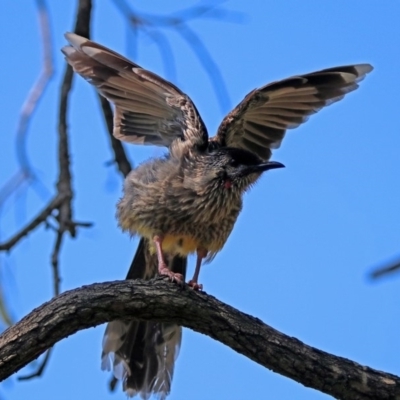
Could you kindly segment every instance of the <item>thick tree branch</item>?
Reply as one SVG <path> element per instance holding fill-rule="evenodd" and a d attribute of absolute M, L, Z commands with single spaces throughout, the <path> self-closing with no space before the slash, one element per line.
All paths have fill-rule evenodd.
<path fill-rule="evenodd" d="M 365 367 L 347 359 L 329 354 L 304 344 L 298 340 L 287 336 L 266 325 L 258 319 L 243 313 L 202 292 L 196 292 L 190 289 L 169 283 L 162 279 L 151 281 L 120 281 L 95 284 L 66 292 L 37 308 L 18 323 L 5 331 L 0 337 L 0 380 L 3 380 L 36 358 L 46 350 L 62 339 L 78 331 L 115 319 L 133 317 L 142 320 L 155 320 L 177 323 L 214 338 L 265 367 L 301 383 L 341 399 L 400 399 L 400 378 L 396 376 Z"/>

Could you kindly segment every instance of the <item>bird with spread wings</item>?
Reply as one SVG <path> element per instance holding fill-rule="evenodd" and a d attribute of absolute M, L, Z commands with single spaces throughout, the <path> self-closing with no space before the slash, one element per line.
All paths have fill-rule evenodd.
<path fill-rule="evenodd" d="M 62 49 L 68 63 L 114 105 L 114 136 L 123 141 L 135 144 L 166 146 L 170 150 L 167 157 L 146 163 L 131 172 L 125 180 L 125 194 L 118 206 L 118 219 L 122 228 L 141 236 L 138 249 L 126 279 L 149 279 L 160 273 L 180 283 L 186 274 L 186 255 L 197 251 L 195 274 L 188 284 L 195 289 L 201 289 L 198 278 L 202 260 L 209 255 L 213 255 L 222 248 L 231 231 L 242 206 L 241 199 L 243 192 L 257 180 L 263 171 L 284 165 L 269 160 L 273 149 L 279 148 L 287 129 L 294 129 L 324 107 L 342 99 L 346 94 L 358 88 L 358 84 L 373 67 L 368 64 L 346 65 L 292 77 L 263 86 L 250 92 L 223 120 L 215 136 L 210 138 L 200 115 L 191 99 L 174 85 L 104 46 L 72 33 L 67 33 L 66 38 L 70 44 Z M 102 368 L 113 369 L 115 378 L 122 379 L 126 393 L 132 396 L 138 394 L 145 400 L 153 393 L 164 399 L 170 391 L 175 361 L 181 341 L 181 328 L 173 324 L 135 321 L 112 321 L 107 326 L 103 342 Z"/>

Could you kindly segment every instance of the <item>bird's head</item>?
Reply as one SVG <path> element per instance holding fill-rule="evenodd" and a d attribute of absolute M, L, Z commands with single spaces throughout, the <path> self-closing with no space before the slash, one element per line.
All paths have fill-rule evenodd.
<path fill-rule="evenodd" d="M 226 190 L 234 193 L 241 194 L 247 190 L 252 184 L 256 182 L 263 172 L 272 169 L 281 168 L 285 166 L 278 162 L 262 160 L 255 154 L 243 149 L 228 147 L 213 150 L 208 153 L 197 160 L 196 164 L 198 183 L 201 179 L 203 187 L 212 187 L 213 190 Z"/>

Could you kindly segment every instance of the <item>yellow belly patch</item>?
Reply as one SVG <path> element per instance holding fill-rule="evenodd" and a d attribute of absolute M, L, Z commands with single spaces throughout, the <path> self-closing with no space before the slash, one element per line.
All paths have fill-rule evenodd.
<path fill-rule="evenodd" d="M 197 248 L 201 245 L 191 237 L 187 236 L 181 236 L 169 235 L 167 234 L 163 240 L 162 246 L 163 250 L 167 253 L 177 253 L 183 256 L 196 252 Z"/>
<path fill-rule="evenodd" d="M 191 253 L 195 253 L 198 247 L 201 247 L 199 243 L 192 238 L 187 236 L 182 236 L 170 235 L 168 234 L 164 236 L 162 244 L 162 249 L 164 253 L 183 256 L 187 256 Z M 153 255 L 156 251 L 154 243 L 152 237 L 148 237 L 150 246 L 150 250 Z"/>
<path fill-rule="evenodd" d="M 194 238 L 190 236 L 184 235 L 178 235 L 168 234 L 164 236 L 162 244 L 162 248 L 165 253 L 173 254 L 177 254 L 181 256 L 186 256 L 197 251 L 198 248 L 205 248 L 209 251 L 213 253 L 217 252 L 222 248 L 223 244 L 219 241 L 207 246 Z M 154 254 L 156 251 L 153 240 L 155 232 L 145 227 L 140 227 L 136 232 L 141 236 L 146 237 L 149 241 L 150 247 L 150 251 Z"/>

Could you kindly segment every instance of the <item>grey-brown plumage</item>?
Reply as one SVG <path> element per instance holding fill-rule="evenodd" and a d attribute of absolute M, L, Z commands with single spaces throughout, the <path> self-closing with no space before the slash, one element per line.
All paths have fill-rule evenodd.
<path fill-rule="evenodd" d="M 209 139 L 206 128 L 193 102 L 174 85 L 107 48 L 69 32 L 66 36 L 71 45 L 63 48 L 63 52 L 75 71 L 96 87 L 98 91 L 115 105 L 114 137 L 131 143 L 161 145 L 170 148 L 167 156 L 146 162 L 131 172 L 125 180 L 124 195 L 118 204 L 117 215 L 121 228 L 142 237 L 136 258 L 143 261 L 133 261 L 131 278 L 137 277 L 150 278 L 158 272 L 179 282 L 183 280 L 187 254 L 197 252 L 196 272 L 188 284 L 195 289 L 201 289 L 198 279 L 201 263 L 205 257 L 212 258 L 224 245 L 242 208 L 242 195 L 266 170 L 282 167 L 280 163 L 269 161 L 272 149 L 279 147 L 287 129 L 294 128 L 325 106 L 339 100 L 358 87 L 358 82 L 373 69 L 368 63 L 331 68 L 275 82 L 250 92 L 239 105 L 224 118 L 215 137 Z M 164 398 L 169 392 L 175 356 L 181 337 L 175 327 L 130 322 L 114 321 L 107 326 L 103 348 L 103 360 L 107 360 L 108 354 L 114 353 L 118 365 L 114 367 L 114 374 L 124 379 L 124 388 L 132 395 L 139 393 L 144 399 L 154 392 Z M 124 366 L 118 374 L 118 366 Z"/>

